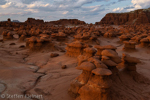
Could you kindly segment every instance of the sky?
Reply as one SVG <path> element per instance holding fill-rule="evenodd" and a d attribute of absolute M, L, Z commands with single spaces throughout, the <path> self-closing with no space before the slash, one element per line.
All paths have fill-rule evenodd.
<path fill-rule="evenodd" d="M 0 0 L 0 21 L 3 21 L 8 19 L 6 18 L 11 18 L 11 20 L 18 20 L 22 22 L 23 22 L 29 18 L 43 19 L 45 21 L 52 21 L 62 19 L 78 19 L 86 22 L 87 23 L 93 23 L 98 22 L 108 13 L 128 12 L 133 10 L 145 8 L 149 8 L 150 6 L 150 0 Z"/>

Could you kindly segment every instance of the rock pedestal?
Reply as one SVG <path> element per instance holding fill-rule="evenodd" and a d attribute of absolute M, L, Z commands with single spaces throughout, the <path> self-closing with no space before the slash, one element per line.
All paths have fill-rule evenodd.
<path fill-rule="evenodd" d="M 137 63 L 140 63 L 140 60 L 134 57 L 130 57 L 129 55 L 125 54 L 123 54 L 122 57 L 122 61 L 125 66 L 125 69 L 128 71 L 136 71 L 136 67 Z"/>
<path fill-rule="evenodd" d="M 136 43 L 135 42 L 125 41 L 124 40 L 124 45 L 123 49 L 126 50 L 135 50 L 135 47 Z"/>
<path fill-rule="evenodd" d="M 76 57 L 83 54 L 83 49 L 85 48 L 84 44 L 78 41 L 73 42 L 66 45 L 68 46 L 65 48 L 67 50 L 66 55 L 70 56 L 71 57 Z"/>

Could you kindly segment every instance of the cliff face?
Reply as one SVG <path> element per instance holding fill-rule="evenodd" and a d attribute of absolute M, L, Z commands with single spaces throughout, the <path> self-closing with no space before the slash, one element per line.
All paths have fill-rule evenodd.
<path fill-rule="evenodd" d="M 104 18 L 101 18 L 103 19 L 99 22 L 94 23 L 97 25 L 103 24 L 114 25 L 131 24 L 146 24 L 150 23 L 150 8 L 146 9 L 142 9 L 129 12 L 125 13 L 110 13 L 106 14 Z"/>
<path fill-rule="evenodd" d="M 81 21 L 77 19 L 59 19 L 61 20 L 54 21 L 46 22 L 47 24 L 56 25 L 82 25 L 87 24 L 83 21 Z"/>

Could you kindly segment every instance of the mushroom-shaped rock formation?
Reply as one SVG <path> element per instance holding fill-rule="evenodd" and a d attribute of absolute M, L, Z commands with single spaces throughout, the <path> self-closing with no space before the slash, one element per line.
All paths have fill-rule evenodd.
<path fill-rule="evenodd" d="M 79 33 L 74 36 L 74 40 L 77 40 L 81 42 L 88 43 L 94 43 L 99 44 L 99 42 L 97 38 L 97 35 L 96 35 L 92 32 L 89 30 L 90 31 L 86 30 L 81 31 L 83 32 L 77 32 Z"/>
<path fill-rule="evenodd" d="M 103 62 L 93 57 L 89 58 L 88 61 L 92 62 L 92 64 L 93 62 L 96 67 L 97 68 L 108 68 Z"/>
<path fill-rule="evenodd" d="M 93 74 L 103 76 L 106 75 L 107 76 L 112 74 L 112 73 L 109 69 L 103 68 L 97 68 L 93 70 L 92 69 L 92 73 L 95 73 Z"/>
<path fill-rule="evenodd" d="M 96 50 L 93 48 L 88 47 L 83 50 L 84 51 L 83 54 L 84 55 L 87 57 L 91 57 L 95 55 L 94 54 L 96 53 Z"/>
<path fill-rule="evenodd" d="M 82 62 L 87 61 L 88 58 L 87 57 L 83 55 L 80 55 L 77 57 L 78 61 L 78 67 Z"/>
<path fill-rule="evenodd" d="M 26 46 L 28 49 L 29 47 L 31 51 L 38 51 L 43 49 L 44 51 L 44 49 L 47 50 L 54 50 L 55 48 L 54 44 L 53 44 L 49 38 L 43 37 L 37 37 L 33 36 L 29 38 L 27 38 L 26 42 Z"/>
<path fill-rule="evenodd" d="M 66 40 L 67 35 L 66 34 L 62 32 L 57 32 L 59 33 L 55 33 L 51 34 L 52 38 L 54 38 L 59 41 Z"/>
<path fill-rule="evenodd" d="M 29 47 L 31 49 L 29 50 L 34 50 L 35 48 L 36 38 L 37 37 L 33 36 L 29 38 L 27 42 L 26 40 L 26 47 Z"/>
<path fill-rule="evenodd" d="M 144 38 L 140 40 L 141 44 L 139 45 L 144 46 L 148 46 L 148 45 L 150 42 L 148 38 Z"/>
<path fill-rule="evenodd" d="M 112 61 L 118 64 L 119 63 L 121 63 L 121 59 L 118 55 L 117 52 L 114 51 L 109 49 L 104 50 L 102 51 L 102 55 L 103 59 L 102 57 L 103 61 L 108 59 L 104 59 L 104 55 L 105 56 L 109 57 Z"/>
<path fill-rule="evenodd" d="M 89 62 L 83 62 L 81 65 L 76 67 L 76 69 L 83 70 L 81 74 L 71 82 L 71 85 L 68 91 L 68 92 L 71 96 L 76 98 L 79 94 L 78 93 L 79 89 L 84 85 L 86 84 L 89 79 L 90 75 L 91 75 L 91 71 L 96 68 L 94 64 Z"/>
<path fill-rule="evenodd" d="M 113 73 L 108 69 L 102 68 L 97 68 L 93 70 L 92 69 L 92 73 L 87 83 L 88 84 L 86 84 L 80 88 L 78 94 L 79 92 L 79 98 L 82 100 L 110 100 L 109 93 L 110 93 L 111 81 L 109 76 Z"/>
<path fill-rule="evenodd" d="M 104 47 L 99 45 L 96 45 L 93 47 L 97 49 L 97 51 L 95 55 L 100 56 L 101 56 L 101 52 L 105 49 Z"/>
<path fill-rule="evenodd" d="M 121 64 L 121 59 L 118 55 L 116 51 L 108 49 L 104 50 L 103 50 L 101 54 L 102 54 L 102 59 L 101 60 L 106 66 L 107 64 L 107 66 L 114 74 L 118 72 L 118 69 L 116 67 L 120 62 Z"/>
<path fill-rule="evenodd" d="M 3 34 L 3 40 L 10 40 L 14 38 L 13 35 L 15 35 L 11 32 L 7 31 L 3 31 L 2 36 Z"/>
<path fill-rule="evenodd" d="M 101 45 L 96 45 L 93 47 L 97 49 L 97 51 L 95 55 L 99 56 L 103 55 L 101 54 L 103 50 L 108 49 L 116 51 L 117 48 L 115 46 L 111 45 L 99 46 Z"/>
<path fill-rule="evenodd" d="M 120 41 L 122 41 L 131 40 L 129 39 L 133 36 L 129 35 L 126 35 L 124 34 L 120 36 L 119 35 Z"/>
<path fill-rule="evenodd" d="M 141 34 L 143 35 L 139 35 L 132 37 L 134 38 L 130 38 L 133 40 L 137 43 L 140 43 L 140 39 L 141 41 L 142 39 L 147 37 L 147 34 Z"/>
<path fill-rule="evenodd" d="M 135 47 L 136 43 L 131 41 L 124 41 L 124 45 L 123 49 L 126 50 L 135 50 Z"/>
<path fill-rule="evenodd" d="M 102 46 L 106 49 L 110 49 L 115 51 L 115 50 L 118 48 L 112 45 L 104 45 L 106 46 Z"/>
<path fill-rule="evenodd" d="M 106 49 L 108 50 L 103 50 L 102 53 L 103 56 L 114 57 L 118 56 L 117 52 L 116 52 L 112 50 Z"/>
<path fill-rule="evenodd" d="M 126 54 L 122 54 L 122 61 L 125 67 L 125 69 L 127 69 L 129 71 L 136 71 L 136 67 L 137 63 L 140 63 L 140 60 L 134 57 L 130 57 L 130 56 Z"/>
<path fill-rule="evenodd" d="M 113 32 L 109 31 L 105 33 L 104 36 L 104 37 L 109 38 L 116 37 L 116 34 Z"/>
<path fill-rule="evenodd" d="M 106 56 L 102 56 L 102 57 L 101 61 L 110 68 L 111 67 L 116 67 L 117 65 L 117 63 L 113 62 L 115 61 L 110 60 L 110 58 Z"/>
<path fill-rule="evenodd" d="M 150 36 L 145 37 L 150 41 Z"/>
<path fill-rule="evenodd" d="M 26 38 L 26 36 L 25 35 L 21 35 L 19 39 L 19 42 L 24 42 Z"/>
<path fill-rule="evenodd" d="M 90 71 L 94 69 L 95 69 L 95 65 L 93 63 L 89 62 L 83 62 L 81 65 L 76 67 L 76 69 L 83 70 Z"/>
<path fill-rule="evenodd" d="M 71 57 L 76 57 L 83 54 L 83 49 L 85 48 L 84 44 L 78 41 L 73 42 L 66 45 L 68 46 L 65 48 L 67 50 L 66 55 L 70 56 Z"/>

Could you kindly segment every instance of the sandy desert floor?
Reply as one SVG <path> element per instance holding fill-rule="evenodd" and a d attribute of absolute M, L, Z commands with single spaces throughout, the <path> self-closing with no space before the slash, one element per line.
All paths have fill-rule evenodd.
<path fill-rule="evenodd" d="M 25 48 L 25 42 L 22 43 L 18 42 L 17 36 L 16 39 L 12 40 L 8 40 L 3 42 L 0 42 L 0 93 L 5 95 L 9 94 L 11 95 L 15 94 L 22 95 L 29 94 L 42 95 L 42 96 L 41 100 L 74 100 L 74 98 L 70 97 L 68 93 L 68 90 L 70 86 L 71 81 L 81 74 L 82 71 L 74 68 L 77 66 L 77 58 L 73 57 L 69 57 L 65 55 L 65 52 L 55 51 L 51 51 L 30 52 L 29 49 Z M 122 94 L 127 93 L 130 98 L 124 100 L 133 100 L 132 98 L 136 97 L 138 98 L 134 100 L 150 100 L 150 66 L 150 52 L 149 48 L 139 47 L 141 46 L 136 45 L 136 51 L 123 51 L 122 49 L 124 45 L 123 43 L 119 43 L 119 38 L 109 38 L 99 37 L 98 39 L 100 42 L 101 40 L 100 45 L 113 45 L 118 48 L 116 49 L 117 53 L 122 57 L 122 53 L 126 53 L 132 56 L 140 59 L 141 63 L 140 63 L 136 66 L 137 68 L 137 72 L 142 75 L 139 76 L 144 77 L 144 82 L 140 77 L 139 81 L 128 81 L 131 80 L 126 74 L 120 74 L 121 79 L 123 83 L 117 83 L 119 84 L 126 85 L 126 88 L 122 87 L 121 88 L 115 91 L 121 92 Z M 1 96 L 0 100 L 39 100 L 37 99 L 32 99 L 26 98 L 22 99 L 10 98 L 2 98 Z M 52 53 L 57 53 L 60 55 L 57 57 L 51 58 L 50 55 Z M 61 69 L 62 65 L 66 65 L 68 67 L 65 69 Z M 67 46 L 64 44 L 61 45 L 64 49 Z M 2 39 L 2 35 L 0 32 L 0 39 Z M 121 70 L 121 65 L 117 67 Z M 113 94 L 117 96 L 117 94 L 113 93 Z M 73 41 L 71 40 L 71 38 L 69 42 Z M 147 84 L 146 82 L 145 80 L 147 80 Z"/>

